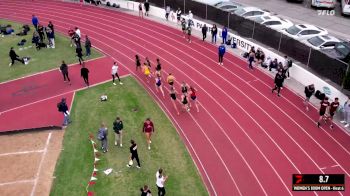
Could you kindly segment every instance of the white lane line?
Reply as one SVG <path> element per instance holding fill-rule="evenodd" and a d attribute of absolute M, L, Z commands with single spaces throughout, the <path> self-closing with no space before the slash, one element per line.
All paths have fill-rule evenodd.
<path fill-rule="evenodd" d="M 45 151 L 43 150 L 34 150 L 32 151 L 21 151 L 17 152 L 5 153 L 0 154 L 0 158 L 2 156 L 19 155 L 25 154 L 36 153 L 41 153 Z"/>
<path fill-rule="evenodd" d="M 44 151 L 41 158 L 37 172 L 35 176 L 34 183 L 31 193 L 31 196 L 34 196 L 38 181 L 42 166 L 47 153 L 47 151 L 50 141 L 52 134 L 52 132 L 50 132 L 46 141 L 46 142 L 45 146 Z"/>
<path fill-rule="evenodd" d="M 34 179 L 29 179 L 31 180 L 23 180 L 8 182 L 4 183 L 0 183 L 0 186 L 4 186 L 16 184 L 29 183 L 34 182 Z"/>

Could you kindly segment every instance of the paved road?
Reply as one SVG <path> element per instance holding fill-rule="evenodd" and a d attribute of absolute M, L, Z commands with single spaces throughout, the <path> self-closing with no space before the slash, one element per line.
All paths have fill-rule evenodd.
<path fill-rule="evenodd" d="M 284 17 L 284 18 L 292 20 L 295 23 L 307 23 L 316 25 L 322 27 L 326 28 L 331 34 L 344 39 L 350 40 L 350 33 L 349 35 L 350 27 L 350 17 L 346 17 L 340 16 L 340 4 L 338 3 L 335 10 L 336 14 L 335 16 L 319 16 L 316 9 L 310 8 L 311 0 L 304 0 L 304 3 L 290 3 L 285 0 L 234 0 L 235 2 L 240 3 L 244 5 L 248 5 L 258 7 L 262 9 L 266 9 L 272 12 L 274 12 Z"/>

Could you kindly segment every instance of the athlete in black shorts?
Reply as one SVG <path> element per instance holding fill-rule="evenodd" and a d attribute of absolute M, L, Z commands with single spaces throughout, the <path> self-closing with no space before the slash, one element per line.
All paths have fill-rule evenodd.
<path fill-rule="evenodd" d="M 339 103 L 338 98 L 335 98 L 334 102 L 331 103 L 329 109 L 329 113 L 330 115 L 328 119 L 329 119 L 330 123 L 330 128 L 333 129 L 333 118 L 337 109 L 338 108 L 340 104 Z"/>
<path fill-rule="evenodd" d="M 184 94 L 188 92 L 187 84 L 184 82 L 182 82 L 181 89 L 182 93 Z"/>
<path fill-rule="evenodd" d="M 176 105 L 176 92 L 174 87 L 172 85 L 170 88 L 170 96 L 174 107 L 177 113 L 178 116 L 179 114 L 179 112 Z"/>
<path fill-rule="evenodd" d="M 328 97 L 325 97 L 323 101 L 321 101 L 320 106 L 319 115 L 320 115 L 319 119 L 317 123 L 317 125 L 319 128 L 321 124 L 320 123 L 325 116 L 327 108 L 330 104 L 328 100 Z"/>
<path fill-rule="evenodd" d="M 136 72 L 139 68 L 141 71 L 141 64 L 140 59 L 138 55 L 135 55 L 136 65 Z"/>

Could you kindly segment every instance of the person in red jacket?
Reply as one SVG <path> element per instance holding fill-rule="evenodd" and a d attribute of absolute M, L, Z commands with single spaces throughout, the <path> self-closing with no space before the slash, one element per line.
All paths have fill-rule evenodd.
<path fill-rule="evenodd" d="M 145 122 L 144 123 L 143 128 L 143 132 L 145 133 L 148 145 L 148 148 L 150 151 L 151 147 L 150 149 L 151 140 L 151 136 L 154 131 L 154 127 L 153 122 L 149 119 L 151 118 L 147 118 Z"/>

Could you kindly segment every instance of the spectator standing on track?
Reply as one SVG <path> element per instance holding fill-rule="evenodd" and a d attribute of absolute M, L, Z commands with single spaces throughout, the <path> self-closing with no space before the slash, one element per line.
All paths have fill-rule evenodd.
<path fill-rule="evenodd" d="M 175 81 L 175 77 L 171 74 L 173 73 L 169 73 L 167 78 L 167 82 L 170 86 L 174 86 L 173 85 Z"/>
<path fill-rule="evenodd" d="M 148 186 L 146 185 L 144 185 L 144 186 L 140 188 L 141 194 L 141 196 L 152 196 L 151 193 L 151 192 Z"/>
<path fill-rule="evenodd" d="M 63 113 L 64 118 L 62 126 L 63 124 L 64 128 L 66 126 L 73 121 L 70 120 L 70 114 L 68 110 L 68 107 L 66 103 L 66 98 L 62 98 L 61 100 L 62 101 L 57 104 L 58 110 L 58 111 Z"/>
<path fill-rule="evenodd" d="M 337 110 L 340 104 L 338 100 L 340 100 L 336 97 L 334 101 L 330 104 L 329 111 L 329 117 L 330 125 L 330 129 L 333 129 L 333 120 L 335 113 Z"/>
<path fill-rule="evenodd" d="M 142 4 L 140 1 L 139 6 L 139 17 L 142 18 L 143 18 L 143 9 L 142 11 L 143 7 L 142 9 Z"/>
<path fill-rule="evenodd" d="M 280 96 L 280 92 L 282 85 L 283 87 L 284 78 L 285 80 L 284 76 L 283 76 L 281 71 L 277 71 L 279 72 L 277 73 L 274 80 L 275 86 L 272 90 L 272 92 L 273 94 L 276 89 L 278 93 L 279 98 Z"/>
<path fill-rule="evenodd" d="M 218 64 L 221 65 L 223 65 L 223 58 L 226 51 L 225 50 L 225 46 L 223 42 L 218 48 L 219 62 Z"/>
<path fill-rule="evenodd" d="M 117 77 L 119 81 L 120 86 L 121 85 L 124 83 L 122 83 L 118 74 L 118 69 L 119 67 L 117 63 L 115 62 L 114 61 L 111 72 L 112 76 L 112 79 L 113 85 L 116 85 L 115 81 L 115 77 Z"/>
<path fill-rule="evenodd" d="M 304 104 L 306 108 L 306 111 L 309 111 L 309 107 L 308 107 L 311 96 L 315 93 L 315 89 L 314 84 L 309 84 L 311 85 L 306 86 L 304 91 L 305 95 L 306 99 L 305 97 Z"/>
<path fill-rule="evenodd" d="M 158 196 L 164 196 L 166 193 L 164 185 L 168 177 L 163 174 L 163 170 L 161 167 L 156 173 L 156 183 L 158 190 Z"/>
<path fill-rule="evenodd" d="M 255 60 L 255 52 L 252 50 L 251 50 L 248 56 L 249 67 L 252 71 L 253 69 L 253 63 Z"/>
<path fill-rule="evenodd" d="M 155 70 L 156 77 L 157 76 L 161 77 L 161 68 L 162 70 L 161 64 L 159 58 L 156 59 L 157 63 Z"/>
<path fill-rule="evenodd" d="M 208 29 L 205 23 L 202 28 L 202 39 L 204 42 L 205 38 L 206 40 L 207 34 Z"/>
<path fill-rule="evenodd" d="M 169 15 L 171 11 L 171 9 L 169 5 L 167 5 L 165 9 L 166 14 L 165 15 L 166 20 L 168 21 Z"/>
<path fill-rule="evenodd" d="M 180 24 L 181 22 L 181 16 L 182 12 L 180 8 L 178 7 L 177 11 L 176 9 L 177 24 Z"/>
<path fill-rule="evenodd" d="M 148 1 L 149 0 L 146 0 L 144 4 L 145 10 L 145 16 L 149 16 L 149 13 L 150 5 Z"/>
<path fill-rule="evenodd" d="M 85 37 L 85 43 L 86 55 L 87 57 L 91 55 L 91 42 L 87 35 Z"/>
<path fill-rule="evenodd" d="M 191 33 L 192 29 L 191 26 L 188 26 L 187 29 L 187 33 L 188 39 L 187 39 L 190 44 L 191 42 Z"/>
<path fill-rule="evenodd" d="M 163 96 L 164 99 L 165 97 L 165 95 L 162 87 L 162 83 L 160 74 L 156 74 L 155 81 L 156 89 L 158 93 L 159 91 L 160 90 Z"/>
<path fill-rule="evenodd" d="M 182 30 L 184 38 L 186 38 L 186 22 L 184 18 L 182 18 L 181 23 Z"/>
<path fill-rule="evenodd" d="M 32 15 L 32 23 L 35 29 L 38 30 L 38 26 L 39 22 L 38 18 L 34 15 Z"/>
<path fill-rule="evenodd" d="M 78 58 L 80 64 L 81 66 L 84 62 L 84 58 L 83 60 L 82 56 L 83 58 L 82 49 L 81 47 L 77 47 L 76 50 L 76 55 Z"/>
<path fill-rule="evenodd" d="M 83 64 L 81 70 L 81 77 L 83 77 L 84 81 L 87 86 L 88 88 L 89 86 L 89 79 L 88 75 L 89 77 L 89 72 L 88 68 L 85 67 L 85 64 Z"/>
<path fill-rule="evenodd" d="M 24 64 L 24 60 L 19 58 L 19 57 L 14 50 L 14 49 L 12 46 L 9 52 L 9 56 L 11 60 L 11 64 L 10 62 L 9 67 L 10 67 L 14 64 L 15 60 L 21 62 L 23 63 L 21 64 Z"/>
<path fill-rule="evenodd" d="M 211 29 L 212 39 L 212 43 L 215 43 L 216 44 L 217 37 L 217 33 L 218 31 L 216 26 L 215 23 Z"/>
<path fill-rule="evenodd" d="M 318 129 L 321 125 L 321 121 L 326 119 L 325 115 L 326 113 L 327 108 L 331 105 L 330 104 L 328 100 L 328 97 L 325 97 L 324 100 L 321 101 L 320 105 L 319 114 L 320 116 L 317 122 Z"/>
<path fill-rule="evenodd" d="M 345 128 L 349 127 L 350 117 L 350 98 L 347 98 L 349 99 L 345 102 L 343 108 L 344 106 L 344 119 L 343 121 L 339 121 L 344 124 L 345 124 L 344 126 Z"/>
<path fill-rule="evenodd" d="M 190 96 L 192 101 L 195 105 L 197 110 L 197 112 L 199 112 L 199 108 L 197 100 L 197 96 L 196 95 L 197 91 L 194 87 L 190 86 L 189 91 L 190 89 Z M 191 108 L 191 103 L 189 104 L 190 106 Z"/>
<path fill-rule="evenodd" d="M 64 80 L 65 83 L 68 79 L 69 86 L 70 85 L 71 85 L 68 71 L 68 67 L 66 63 L 64 62 L 66 61 L 62 61 L 62 63 L 60 67 L 60 69 L 59 69 L 63 76 Z"/>
<path fill-rule="evenodd" d="M 138 55 L 135 55 L 136 67 L 136 71 L 139 70 L 141 70 L 141 63 L 140 59 Z"/>
<path fill-rule="evenodd" d="M 149 151 L 151 149 L 150 144 L 152 143 L 151 140 L 152 133 L 154 133 L 154 131 L 155 131 L 153 122 L 149 119 L 151 118 L 147 118 L 144 123 L 143 126 L 143 131 L 145 134 L 148 146 Z"/>
<path fill-rule="evenodd" d="M 176 91 L 174 87 L 172 85 L 170 88 L 170 93 L 169 94 L 171 98 L 171 100 L 175 109 L 177 113 L 178 116 L 179 114 L 179 112 L 176 105 Z"/>
<path fill-rule="evenodd" d="M 222 41 L 223 39 L 222 43 L 225 44 L 226 44 L 228 32 L 228 30 L 226 26 L 224 26 L 224 28 L 222 30 Z"/>
<path fill-rule="evenodd" d="M 53 21 L 49 21 L 48 26 L 52 31 L 54 34 L 54 26 L 52 22 Z"/>
<path fill-rule="evenodd" d="M 97 139 L 101 141 L 101 144 L 103 152 L 104 153 L 108 152 L 108 142 L 107 137 L 108 133 L 108 129 L 103 121 L 101 124 L 101 126 L 98 131 L 98 134 Z"/>
<path fill-rule="evenodd" d="M 130 141 L 131 145 L 129 149 L 130 149 L 130 160 L 128 164 L 127 163 L 127 167 L 131 167 L 133 163 L 133 160 L 136 159 L 138 165 L 136 166 L 139 170 L 141 167 L 139 157 L 138 158 L 137 146 L 136 142 L 133 140 Z"/>
<path fill-rule="evenodd" d="M 122 141 L 123 127 L 123 123 L 121 119 L 119 118 L 121 117 L 116 117 L 116 119 L 113 123 L 113 129 L 115 133 L 115 146 L 117 146 L 119 144 L 120 147 L 122 147 Z"/>

